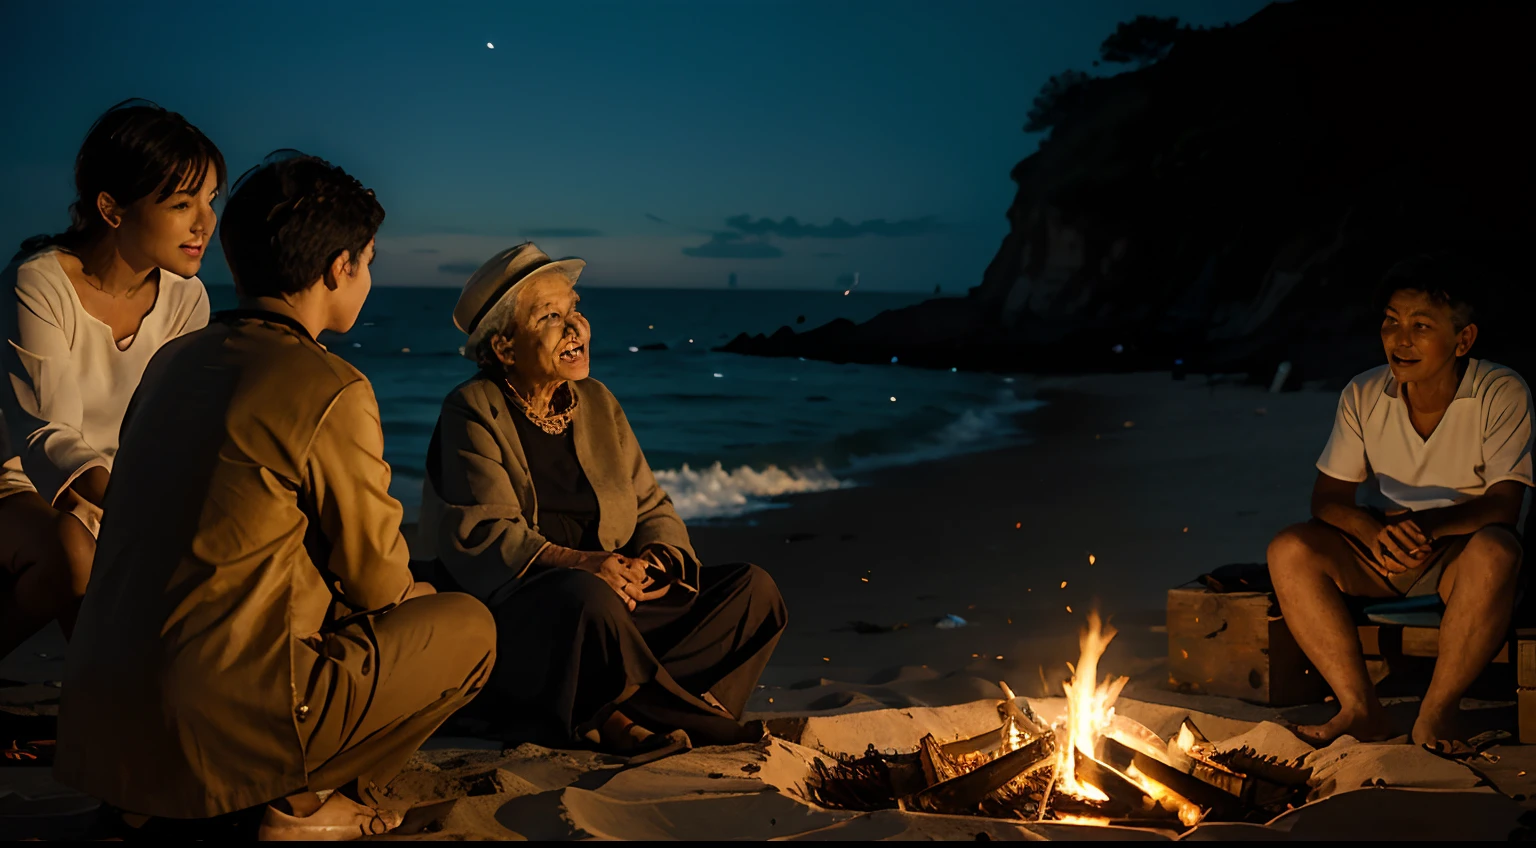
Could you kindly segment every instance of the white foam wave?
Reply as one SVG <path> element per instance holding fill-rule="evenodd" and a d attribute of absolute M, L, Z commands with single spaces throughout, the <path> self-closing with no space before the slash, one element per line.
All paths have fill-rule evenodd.
<path fill-rule="evenodd" d="M 729 472 L 717 461 L 708 468 L 696 470 L 685 464 L 679 469 L 664 469 L 655 472 L 658 481 L 671 497 L 678 513 L 684 520 L 708 517 L 731 517 L 772 506 L 767 499 L 777 496 L 831 490 L 849 485 L 822 467 L 785 470 L 773 465 L 759 471 L 745 465 Z"/>

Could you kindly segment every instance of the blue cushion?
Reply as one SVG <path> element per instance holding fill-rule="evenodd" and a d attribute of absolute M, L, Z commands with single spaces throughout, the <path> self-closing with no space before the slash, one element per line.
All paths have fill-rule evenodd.
<path fill-rule="evenodd" d="M 1440 627 L 1444 605 L 1437 593 L 1419 596 L 1379 601 L 1363 606 L 1362 611 L 1371 623 L 1389 625 L 1429 627 Z M 1523 588 L 1517 588 L 1515 603 L 1517 609 L 1523 599 Z"/>
<path fill-rule="evenodd" d="M 1439 627 L 1444 607 L 1439 595 L 1429 594 L 1420 596 L 1380 601 L 1365 606 L 1362 611 L 1371 623 L 1406 626 Z"/>

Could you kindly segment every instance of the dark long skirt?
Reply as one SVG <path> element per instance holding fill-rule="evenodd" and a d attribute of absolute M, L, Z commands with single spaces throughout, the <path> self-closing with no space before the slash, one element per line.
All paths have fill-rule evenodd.
<path fill-rule="evenodd" d="M 497 624 L 499 657 L 476 713 L 496 724 L 502 737 L 553 745 L 570 744 L 616 707 L 638 723 L 658 733 L 683 728 L 696 744 L 725 744 L 749 740 L 739 718 L 787 623 L 785 606 L 772 577 L 756 565 L 740 564 L 702 568 L 699 594 L 674 586 L 663 598 L 639 604 L 631 613 L 611 587 L 591 573 L 570 569 L 549 569 L 532 577 L 493 610 Z M 725 709 L 724 713 L 702 699 L 706 691 Z"/>

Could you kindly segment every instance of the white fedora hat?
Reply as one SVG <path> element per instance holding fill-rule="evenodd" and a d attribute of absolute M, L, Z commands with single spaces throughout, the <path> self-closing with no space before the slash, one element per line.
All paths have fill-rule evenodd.
<path fill-rule="evenodd" d="M 534 276 L 553 272 L 564 275 L 574 286 L 585 266 L 585 261 L 575 257 L 553 260 L 533 243 L 527 242 L 501 251 L 483 264 L 469 278 L 453 311 L 454 324 L 463 333 L 472 334 L 479 323 L 494 306 L 514 291 L 518 285 Z"/>

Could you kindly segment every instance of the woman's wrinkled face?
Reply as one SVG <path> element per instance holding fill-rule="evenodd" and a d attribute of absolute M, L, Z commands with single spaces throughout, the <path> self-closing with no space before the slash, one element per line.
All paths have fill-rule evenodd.
<path fill-rule="evenodd" d="M 114 229 L 120 251 L 134 266 L 157 267 L 187 278 L 197 274 L 216 225 L 213 203 L 217 197 L 217 174 L 211 164 L 199 178 L 186 180 L 162 202 L 157 190 L 125 207 L 118 206 L 104 193 L 98 199 L 98 206 L 103 217 Z"/>
<path fill-rule="evenodd" d="M 1474 323 L 1457 329 L 1452 311 L 1446 304 L 1437 302 L 1426 293 L 1406 289 L 1394 292 L 1384 311 L 1381 336 L 1393 375 L 1399 383 L 1413 383 L 1426 381 L 1444 369 L 1452 367 L 1458 358 L 1468 353 L 1477 335 Z"/>
<path fill-rule="evenodd" d="M 515 314 L 516 328 L 511 347 L 512 366 L 521 378 L 534 388 L 564 381 L 578 381 L 590 376 L 590 325 L 577 309 L 580 299 L 569 280 L 555 271 L 533 277 L 519 293 Z"/>

